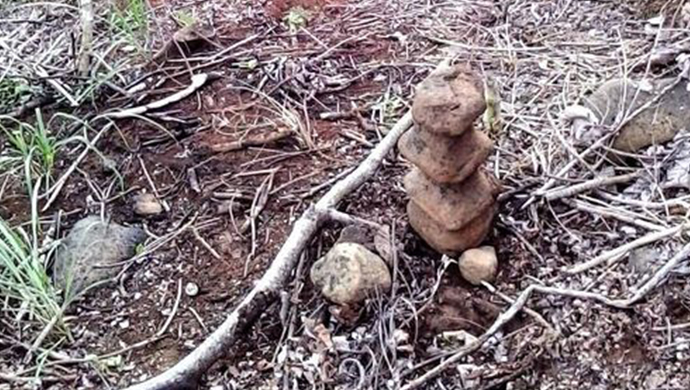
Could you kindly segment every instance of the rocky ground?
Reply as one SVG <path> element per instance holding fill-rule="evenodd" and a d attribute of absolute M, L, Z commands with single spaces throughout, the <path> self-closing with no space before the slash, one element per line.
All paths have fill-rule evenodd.
<path fill-rule="evenodd" d="M 78 76 L 77 46 L 83 25 L 76 4 L 3 4 L 0 48 L 3 76 L 21 79 L 31 92 L 0 91 L 1 112 L 33 124 L 37 105 L 46 120 L 63 111 L 94 125 L 84 127 L 57 115 L 48 129 L 61 140 L 85 136 L 95 148 L 84 154 L 84 141 L 71 141 L 57 153 L 51 183 L 28 197 L 21 168 L 0 175 L 0 218 L 15 227 L 31 219 L 31 200 L 37 198 L 42 243 L 63 239 L 48 268 L 56 286 L 77 296 L 64 312 L 64 329 L 50 334 L 36 351 L 26 354 L 44 328 L 30 318 L 18 318 L 8 297 L 0 321 L 0 388 L 122 388 L 161 373 L 197 347 L 256 284 L 278 252 L 297 217 L 361 162 L 412 105 L 416 87 L 443 58 L 472 67 L 484 82 L 486 110 L 474 127 L 495 144 L 483 168 L 502 184 L 495 221 L 482 244 L 494 248 L 498 265 L 494 276 L 490 247 L 476 256 L 489 258 L 489 271 L 469 266 L 466 259 L 443 256 L 427 245 L 409 225 L 404 177 L 414 166 L 395 148 L 374 177 L 340 203 L 338 210 L 368 222 L 369 231 L 347 230 L 347 223 L 329 221 L 308 246 L 279 299 L 264 308 L 258 320 L 202 379 L 200 388 L 395 388 L 411 384 L 427 389 L 688 389 L 690 294 L 685 257 L 647 291 L 648 282 L 687 244 L 689 139 L 677 123 L 685 123 L 688 22 L 683 1 L 443 1 L 439 2 L 302 0 L 202 2 L 154 0 L 145 3 L 143 31 L 112 37 L 113 9 L 128 10 L 128 1 L 94 5 L 94 53 L 103 60 L 90 74 L 111 75 L 106 83 Z M 338 267 L 361 270 L 364 295 L 351 288 L 333 290 L 320 272 Z M 538 286 L 521 311 L 502 327 L 482 338 L 504 311 L 531 286 Z M 204 74 L 203 84 L 166 106 L 123 115 L 121 111 L 146 105 L 186 89 Z M 428 379 L 414 381 L 479 339 L 482 345 Z M 64 264 L 94 257 L 72 276 L 64 276 Z M 2 133 L 0 157 L 11 154 L 8 133 Z M 104 284 L 84 291 L 96 278 Z M 637 296 L 628 306 L 615 302 Z M 366 298 L 360 305 L 339 305 Z M 646 104 L 654 109 L 634 114 Z"/>

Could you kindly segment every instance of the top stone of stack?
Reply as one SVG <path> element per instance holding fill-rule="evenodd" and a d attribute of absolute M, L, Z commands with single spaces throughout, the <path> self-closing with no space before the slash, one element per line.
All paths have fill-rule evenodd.
<path fill-rule="evenodd" d="M 471 129 L 475 120 L 483 113 L 486 107 L 481 79 L 476 73 L 464 66 L 456 65 L 434 73 L 418 85 L 415 98 L 413 103 L 412 112 L 414 120 L 421 130 L 441 135 L 458 136 Z"/>

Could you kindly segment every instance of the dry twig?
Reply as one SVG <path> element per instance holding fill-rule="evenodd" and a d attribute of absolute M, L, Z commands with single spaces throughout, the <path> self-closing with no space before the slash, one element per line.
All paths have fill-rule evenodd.
<path fill-rule="evenodd" d="M 640 176 L 640 171 L 633 173 L 611 177 L 600 177 L 578 184 L 564 188 L 555 189 L 547 192 L 543 195 L 546 200 L 550 201 L 562 198 L 570 197 L 586 191 L 615 184 L 626 183 Z"/>
<path fill-rule="evenodd" d="M 287 138 L 292 134 L 292 130 L 279 130 L 274 132 L 251 138 L 242 139 L 234 141 L 215 144 L 211 146 L 211 150 L 216 153 L 221 153 L 239 150 L 251 146 L 263 146 Z"/>
<path fill-rule="evenodd" d="M 205 73 L 192 75 L 190 85 L 184 89 L 162 99 L 144 105 L 110 113 L 104 114 L 103 117 L 121 119 L 121 118 L 136 117 L 152 110 L 158 109 L 177 102 L 191 95 L 204 85 L 210 77 Z"/>
<path fill-rule="evenodd" d="M 660 240 L 683 232 L 690 228 L 690 225 L 686 224 L 682 224 L 660 231 L 651 233 L 621 246 L 607 251 L 592 259 L 584 263 L 578 264 L 567 269 L 566 272 L 570 274 L 576 274 L 587 270 L 606 262 L 608 266 L 620 258 L 631 250 Z"/>
<path fill-rule="evenodd" d="M 87 77 L 89 73 L 90 57 L 91 57 L 93 42 L 93 9 L 92 0 L 80 0 L 81 29 L 82 27 L 81 36 L 81 44 L 78 62 L 78 72 L 83 77 Z"/>

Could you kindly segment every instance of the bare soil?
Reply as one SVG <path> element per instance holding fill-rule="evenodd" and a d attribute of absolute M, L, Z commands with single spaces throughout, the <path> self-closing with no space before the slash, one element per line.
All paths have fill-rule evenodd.
<path fill-rule="evenodd" d="M 564 225 L 595 242 L 608 224 L 584 214 L 574 214 L 562 204 L 539 206 L 537 222 L 530 209 L 522 210 L 526 197 L 539 184 L 541 157 L 532 152 L 540 141 L 534 134 L 549 126 L 546 113 L 577 98 L 617 72 L 616 30 L 623 30 L 632 45 L 647 48 L 652 38 L 636 37 L 647 16 L 659 12 L 659 6 L 612 2 L 423 2 L 295 0 L 181 2 L 151 1 L 155 43 L 160 47 L 176 28 L 169 21 L 175 10 L 192 10 L 211 39 L 183 58 L 148 64 L 142 74 L 158 74 L 146 80 L 149 102 L 189 84 L 188 66 L 199 65 L 223 48 L 257 33 L 257 38 L 231 52 L 226 60 L 202 69 L 218 76 L 191 97 L 163 109 L 169 119 L 155 116 L 156 125 L 137 119 L 123 120 L 97 144 L 101 153 L 115 162 L 119 177 L 105 168 L 102 158 L 92 153 L 79 167 L 46 217 L 62 214 L 62 233 L 87 214 L 103 212 L 117 222 L 145 226 L 152 242 L 160 237 L 173 237 L 165 245 L 130 265 L 116 284 L 91 292 L 66 312 L 75 341 L 64 350 L 72 356 L 101 355 L 126 348 L 121 362 L 67 365 L 64 371 L 47 370 L 58 379 L 43 384 L 43 388 L 120 388 L 141 381 L 170 367 L 201 343 L 253 286 L 281 247 L 295 219 L 341 175 L 358 164 L 406 108 L 415 86 L 440 59 L 452 53 L 457 61 L 470 63 L 498 85 L 504 103 L 505 134 L 493 134 L 499 150 L 486 169 L 499 174 L 508 195 L 502 201 L 499 220 L 487 243 L 497 248 L 500 265 L 496 288 L 513 297 L 532 281 L 562 283 L 559 267 L 581 261 L 580 250 L 563 230 Z M 408 313 L 409 307 L 392 307 L 397 300 L 370 302 L 353 314 L 336 313 L 310 284 L 307 267 L 336 241 L 341 226 L 334 223 L 324 229 L 306 251 L 306 263 L 287 291 L 296 292 L 294 334 L 288 339 L 279 301 L 268 308 L 250 331 L 203 379 L 203 389 L 275 388 L 284 386 L 278 374 L 288 371 L 277 357 L 283 346 L 309 355 L 315 343 L 307 325 L 311 320 L 325 325 L 332 336 L 366 337 L 382 327 L 384 312 L 409 336 L 412 347 L 397 356 L 406 370 L 439 356 L 438 333 L 463 330 L 478 336 L 491 325 L 507 304 L 488 291 L 465 283 L 452 263 L 439 279 L 442 258 L 425 245 L 406 223 L 406 196 L 401 182 L 410 165 L 394 152 L 375 177 L 339 206 L 341 211 L 392 227 L 401 263 L 399 291 L 419 313 Z M 664 342 L 671 334 L 653 330 L 662 325 L 690 322 L 690 286 L 681 278 L 675 278 L 637 307 L 624 311 L 578 300 L 535 297 L 528 304 L 562 333 L 558 342 L 544 342 L 544 331 L 531 317 L 521 314 L 488 346 L 463 363 L 483 367 L 471 375 L 482 389 L 573 389 L 678 389 L 690 387 L 687 350 L 677 348 L 684 334 L 673 333 L 676 344 Z M 373 363 L 364 350 L 327 358 L 318 388 L 355 388 L 358 380 L 345 363 L 349 356 Z M 27 199 L 16 182 L 0 201 L 0 216 L 13 224 L 28 219 Z M 140 217 L 133 212 L 133 198 L 142 191 L 153 193 L 170 208 L 160 217 Z M 218 153 L 212 150 L 221 144 L 260 137 L 278 130 L 291 130 L 290 135 L 274 143 Z M 253 228 L 242 228 L 262 186 L 273 175 L 269 197 Z M 297 6 L 310 11 L 308 26 L 292 34 L 282 20 L 285 14 Z M 97 100 L 93 109 L 100 112 L 132 101 L 111 91 Z M 457 368 L 424 388 L 462 388 Z M 9 362 L 24 356 L 21 348 L 2 346 L 0 358 L 12 372 L 21 367 Z M 60 155 L 56 177 L 71 165 L 74 154 Z M 624 291 L 628 282 L 611 277 L 610 291 Z M 397 388 L 369 378 L 365 388 Z M 189 282 L 200 287 L 198 296 L 189 296 L 183 291 Z M 294 388 L 312 388 L 306 376 L 294 381 Z M 402 381 L 410 379 L 434 364 L 412 369 Z M 175 307 L 174 317 L 163 334 L 157 335 Z M 324 114 L 345 113 L 338 121 L 323 119 Z M 289 127 L 294 117 L 302 124 L 299 130 Z M 190 226 L 174 237 L 173 233 L 189 222 Z M 347 113 L 355 106 L 361 114 Z"/>

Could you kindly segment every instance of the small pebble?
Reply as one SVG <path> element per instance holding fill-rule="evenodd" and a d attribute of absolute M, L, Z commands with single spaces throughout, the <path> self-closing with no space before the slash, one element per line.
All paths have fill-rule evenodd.
<path fill-rule="evenodd" d="M 144 216 L 157 215 L 163 212 L 163 206 L 153 194 L 147 193 L 143 193 L 135 198 L 134 211 L 137 215 Z"/>
<path fill-rule="evenodd" d="M 199 288 L 198 285 L 192 282 L 188 282 L 185 287 L 185 292 L 188 296 L 193 297 L 197 296 L 199 292 Z"/>

